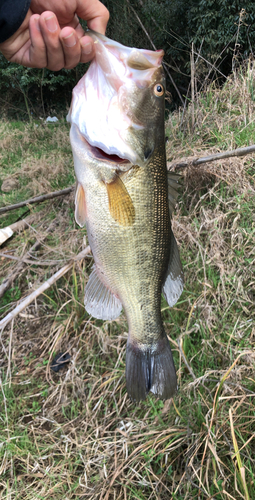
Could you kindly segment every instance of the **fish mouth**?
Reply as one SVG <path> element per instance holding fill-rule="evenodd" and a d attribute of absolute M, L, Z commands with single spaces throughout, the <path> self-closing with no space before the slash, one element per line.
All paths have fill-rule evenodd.
<path fill-rule="evenodd" d="M 123 158 L 118 155 L 114 153 L 109 153 L 97 146 L 92 146 L 94 145 L 90 144 L 88 140 L 83 136 L 82 138 L 84 143 L 86 144 L 86 148 L 90 151 L 91 156 L 95 159 L 110 163 L 121 165 L 130 165 L 130 160 L 126 158 Z"/>
<path fill-rule="evenodd" d="M 130 163 L 130 161 L 124 158 L 122 158 L 116 154 L 109 154 L 107 153 L 102 149 L 98 147 L 89 145 L 90 147 L 90 149 L 93 155 L 96 159 L 102 160 L 114 163 L 122 164 L 125 163 Z"/>

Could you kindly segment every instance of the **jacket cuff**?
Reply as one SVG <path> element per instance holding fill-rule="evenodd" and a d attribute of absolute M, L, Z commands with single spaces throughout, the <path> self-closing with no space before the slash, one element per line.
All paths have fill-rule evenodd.
<path fill-rule="evenodd" d="M 23 22 L 30 6 L 31 0 L 0 0 L 0 43 L 4 42 L 9 38 L 16 32 Z"/>

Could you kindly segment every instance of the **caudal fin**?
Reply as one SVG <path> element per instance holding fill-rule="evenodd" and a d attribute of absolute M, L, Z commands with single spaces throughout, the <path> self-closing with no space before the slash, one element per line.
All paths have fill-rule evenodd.
<path fill-rule="evenodd" d="M 177 389 L 177 378 L 172 355 L 168 339 L 166 337 L 160 341 L 156 350 L 151 348 L 143 350 L 128 340 L 126 354 L 126 383 L 128 394 L 133 400 L 138 401 L 145 399 L 150 390 L 161 399 L 168 399 L 174 396 Z"/>

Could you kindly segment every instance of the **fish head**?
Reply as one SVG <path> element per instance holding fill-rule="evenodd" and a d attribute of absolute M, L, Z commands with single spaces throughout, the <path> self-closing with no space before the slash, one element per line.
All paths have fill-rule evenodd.
<path fill-rule="evenodd" d="M 90 147 L 102 151 L 105 157 L 114 155 L 135 165 L 142 166 L 148 161 L 159 142 L 164 143 L 164 112 L 165 78 L 161 63 L 164 54 L 163 50 L 153 51 L 126 47 L 100 34 L 90 31 L 89 35 L 93 38 L 95 49 L 95 56 L 87 72 L 74 88 L 71 108 L 67 119 L 76 125 Z"/>
<path fill-rule="evenodd" d="M 123 114 L 129 118 L 131 123 L 127 129 L 122 135 L 123 139 L 137 154 L 136 164 L 141 166 L 148 161 L 159 144 L 164 144 L 164 124 L 165 78 L 161 65 L 159 68 L 151 70 L 139 70 L 139 79 L 133 79 L 132 83 L 121 88 L 119 92 L 119 106 Z M 145 72 L 147 72 L 148 78 L 145 78 Z"/>

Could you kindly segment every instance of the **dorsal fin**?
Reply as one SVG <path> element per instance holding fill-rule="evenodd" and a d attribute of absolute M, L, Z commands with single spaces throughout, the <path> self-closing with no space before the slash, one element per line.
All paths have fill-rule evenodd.
<path fill-rule="evenodd" d="M 173 172 L 169 171 L 167 172 L 168 188 L 168 200 L 170 215 L 171 216 L 175 207 L 178 196 L 178 189 L 180 185 L 180 181 L 182 176 Z"/>

